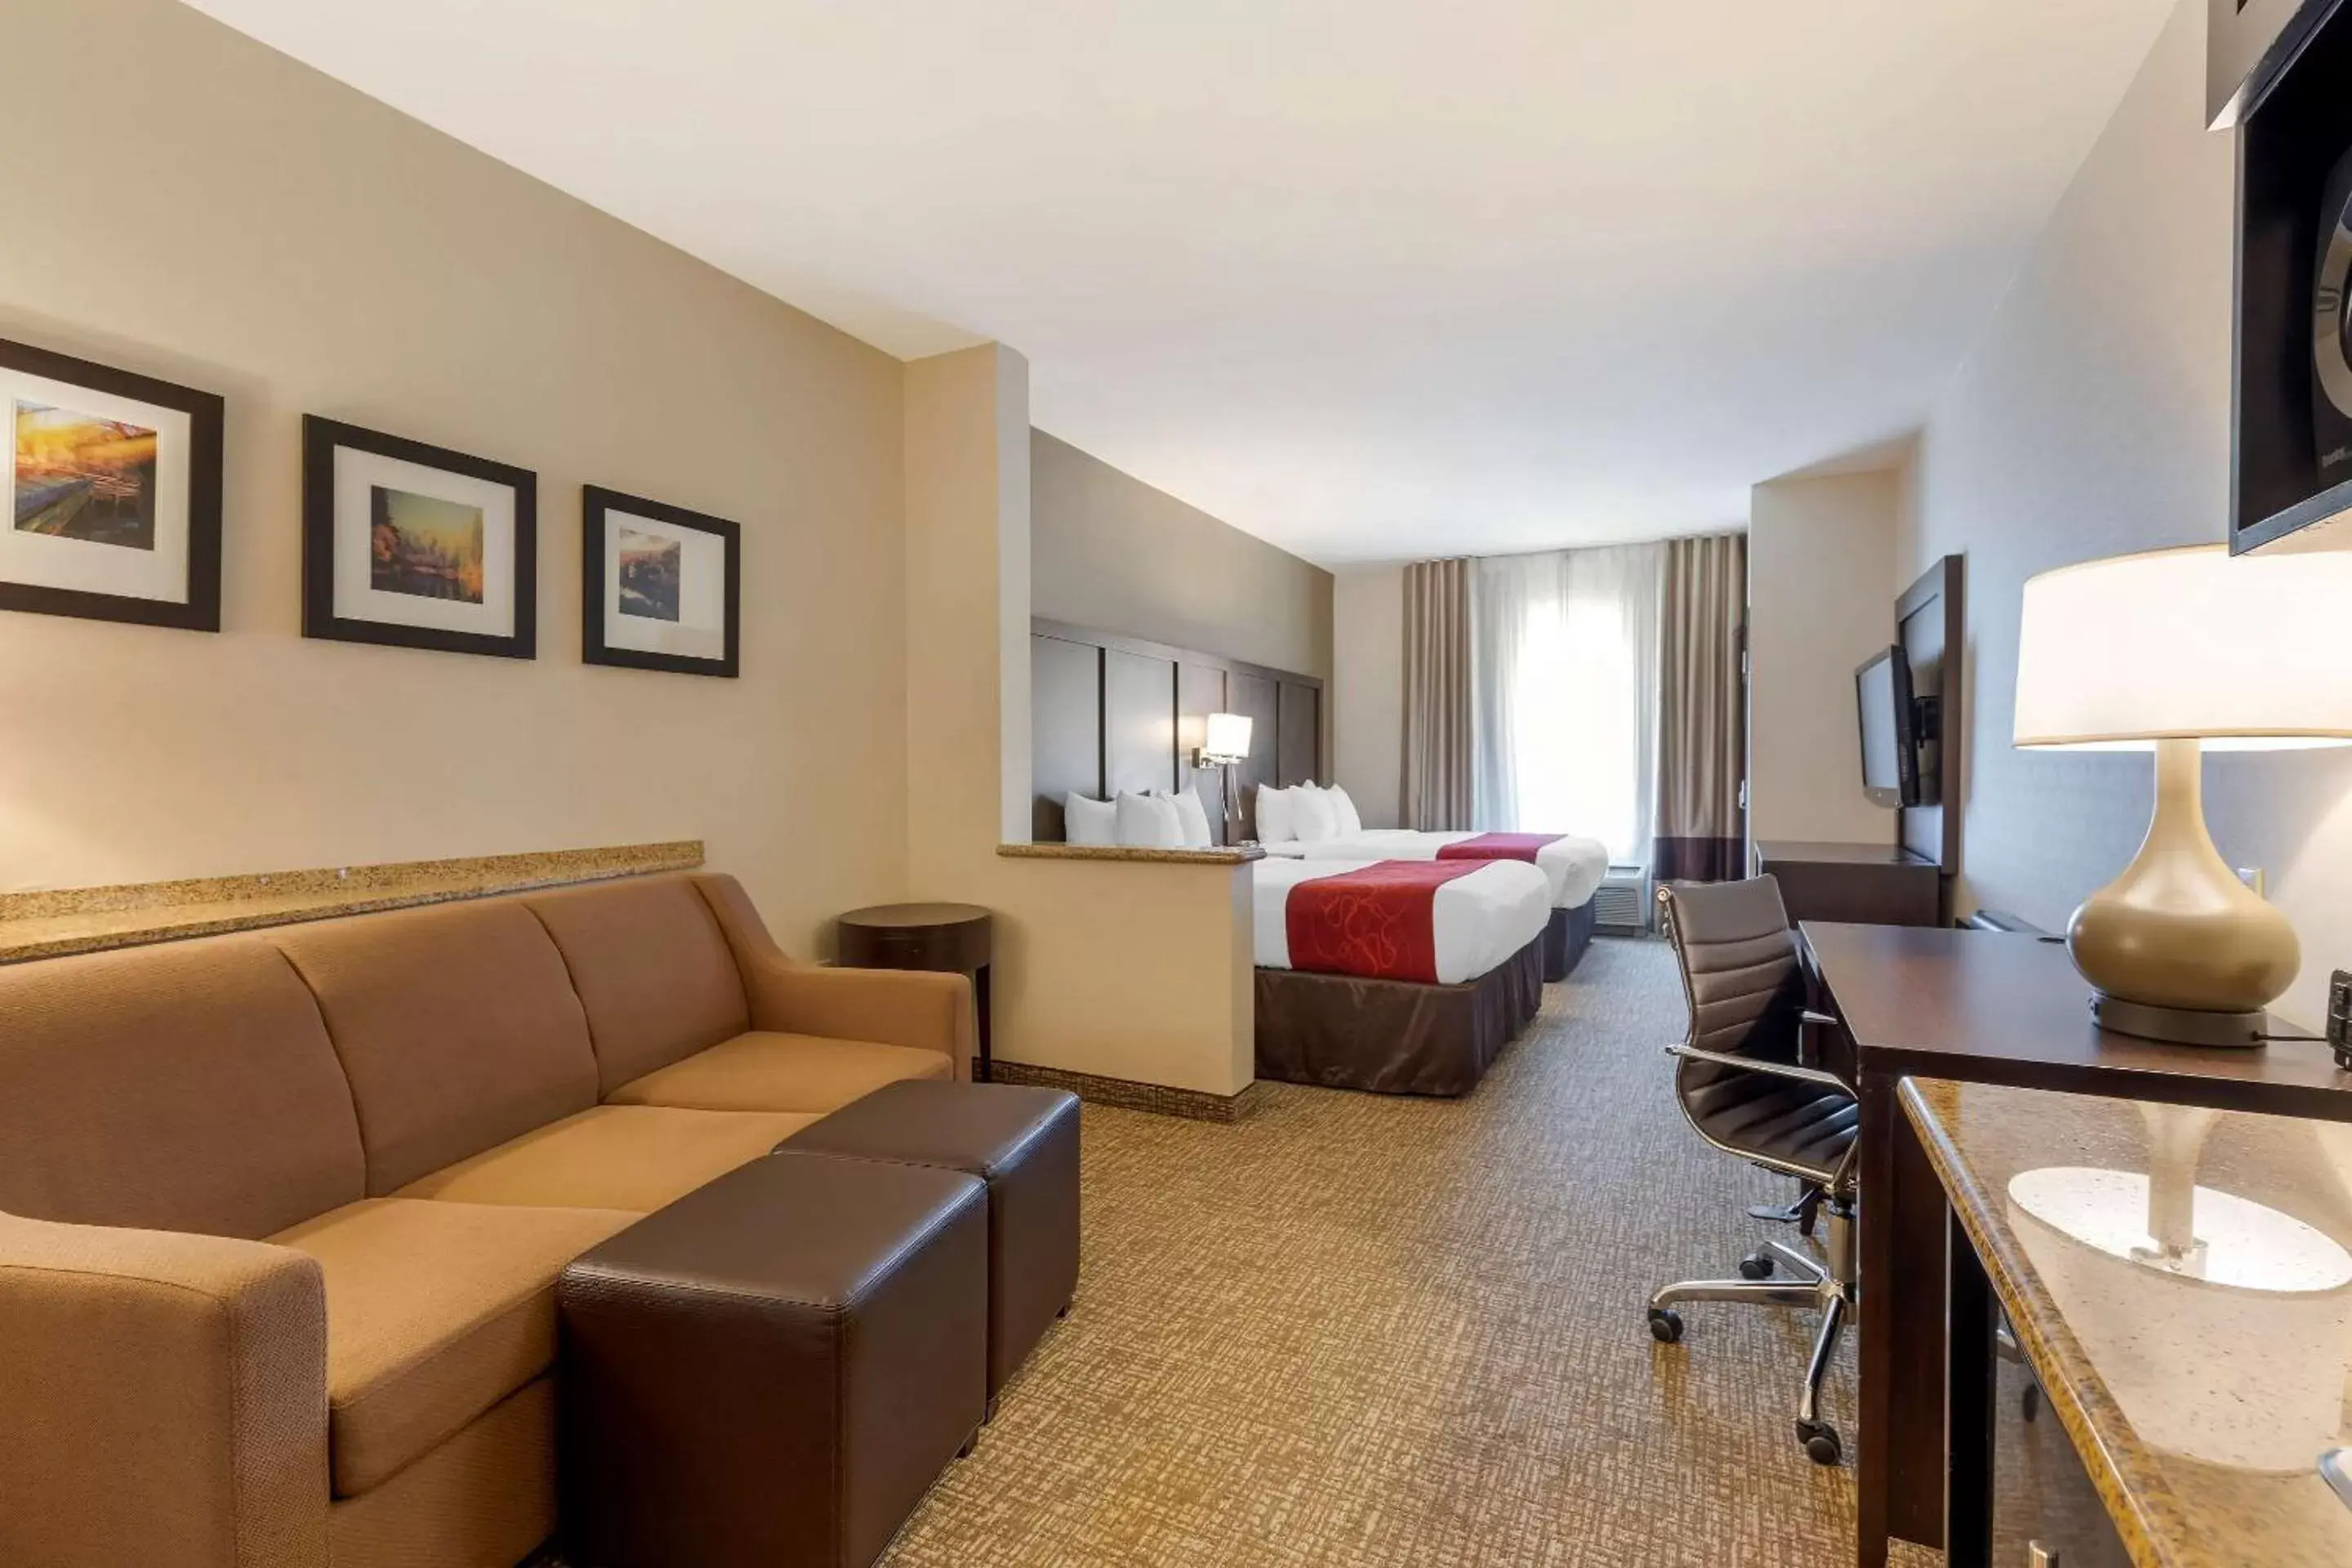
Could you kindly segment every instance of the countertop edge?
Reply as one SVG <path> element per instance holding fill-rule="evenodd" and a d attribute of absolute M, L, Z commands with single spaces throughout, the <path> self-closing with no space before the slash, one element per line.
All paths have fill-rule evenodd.
<path fill-rule="evenodd" d="M 0 965 L 37 961 L 393 910 L 700 868 L 705 848 L 698 839 L 168 881 L 0 897 L 0 910 L 15 900 L 43 911 L 0 918 Z M 143 901 L 139 895 L 151 891 L 177 897 Z"/>
<path fill-rule="evenodd" d="M 1181 849 L 1082 845 L 1049 842 L 1008 842 L 998 845 L 997 853 L 1000 858 L 1060 860 L 1091 860 L 1118 862 L 1232 867 L 1251 863 L 1265 858 L 1264 850 L 1254 847 L 1223 847 Z"/>
<path fill-rule="evenodd" d="M 1912 1077 L 1902 1079 L 1898 1099 L 1979 1257 L 2021 1350 L 2041 1383 L 2048 1407 L 2059 1416 L 2136 1568 L 2185 1568 L 2185 1561 L 2165 1548 L 2158 1519 L 2184 1511 L 2154 1460 L 2140 1451 L 2129 1422 L 2091 1365 L 2054 1301 L 2041 1289 L 2006 1227 L 1988 1223 L 1993 1205 L 1952 1142 L 1936 1100 L 1955 1098 L 1958 1086 L 1948 1080 Z"/>

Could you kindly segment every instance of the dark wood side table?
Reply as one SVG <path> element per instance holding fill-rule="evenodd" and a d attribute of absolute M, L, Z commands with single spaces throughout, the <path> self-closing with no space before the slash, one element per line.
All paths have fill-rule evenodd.
<path fill-rule="evenodd" d="M 1792 924 L 1810 920 L 1885 925 L 1932 926 L 1939 923 L 1942 891 L 1938 864 L 1898 845 L 1766 839 L 1756 841 L 1758 871 L 1776 876 Z"/>
<path fill-rule="evenodd" d="M 973 1081 L 989 1081 L 992 1063 L 992 1015 L 990 971 L 992 958 L 992 914 L 986 908 L 959 903 L 929 902 L 876 906 L 849 911 L 837 919 L 836 963 L 846 967 L 932 971 L 962 973 L 972 982 L 976 1013 L 976 1054 L 972 1068 Z"/>
<path fill-rule="evenodd" d="M 2337 1068 L 2326 1045 L 2287 1038 L 2251 1051 L 2162 1045 L 2099 1030 L 2089 1012 L 2090 991 L 2059 942 L 2006 932 L 1811 921 L 1801 928 L 1811 1005 L 1836 1021 L 1812 1033 L 1824 1063 L 1858 1087 L 1860 1170 L 1857 1494 L 1859 1568 L 1885 1568 L 1890 1537 L 1948 1549 L 1952 1568 L 1982 1568 L 1985 1542 L 1976 1535 L 1946 1542 L 1948 1494 L 1981 1487 L 1984 1476 L 1953 1466 L 1946 1444 L 1949 1209 L 1934 1167 L 1897 1099 L 1906 1076 L 2352 1122 L 2352 1073 Z"/>

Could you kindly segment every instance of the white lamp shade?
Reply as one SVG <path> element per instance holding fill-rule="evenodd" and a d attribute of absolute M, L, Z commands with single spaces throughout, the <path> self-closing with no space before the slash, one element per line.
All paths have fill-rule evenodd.
<path fill-rule="evenodd" d="M 2042 573 L 2024 584 L 2012 741 L 2017 746 L 2143 748 L 2158 739 L 2200 739 L 2215 750 L 2337 744 L 2352 739 L 2352 552 L 2232 557 L 2216 544 L 2116 557 Z"/>
<path fill-rule="evenodd" d="M 1249 753 L 1254 722 L 1250 716 L 1217 711 L 1207 716 L 1202 753 L 1205 757 L 1223 762 L 1236 762 L 1245 759 Z"/>

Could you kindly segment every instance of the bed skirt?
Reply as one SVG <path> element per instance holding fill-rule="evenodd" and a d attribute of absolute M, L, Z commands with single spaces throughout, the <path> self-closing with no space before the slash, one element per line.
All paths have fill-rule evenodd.
<path fill-rule="evenodd" d="M 1543 936 L 1543 980 L 1548 983 L 1564 980 L 1571 973 L 1590 946 L 1597 925 L 1594 899 L 1590 898 L 1582 904 L 1570 909 L 1554 908 Z"/>
<path fill-rule="evenodd" d="M 1475 980 L 1447 985 L 1263 968 L 1255 969 L 1255 1064 L 1259 1078 L 1374 1092 L 1452 1097 L 1467 1093 L 1540 1007 L 1545 940 L 1539 936 L 1502 964 Z"/>

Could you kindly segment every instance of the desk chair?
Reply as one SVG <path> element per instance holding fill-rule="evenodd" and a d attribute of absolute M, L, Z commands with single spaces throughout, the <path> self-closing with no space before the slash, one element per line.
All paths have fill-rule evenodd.
<path fill-rule="evenodd" d="M 1842 1456 L 1839 1435 L 1819 1412 L 1822 1385 L 1854 1297 L 1854 1173 L 1858 1109 L 1852 1089 L 1833 1074 L 1801 1064 L 1799 1046 L 1804 1026 L 1831 1021 L 1803 1009 L 1795 942 L 1775 878 L 1769 875 L 1743 882 L 1661 888 L 1656 894 L 1663 925 L 1679 964 L 1692 1022 L 1686 1041 L 1672 1047 L 1678 1101 L 1699 1137 L 1717 1148 L 1806 1184 L 1798 1208 L 1826 1220 L 1822 1256 L 1775 1241 L 1743 1260 L 1738 1279 L 1685 1281 L 1668 1285 L 1652 1296 L 1647 1319 L 1655 1340 L 1679 1342 L 1685 1327 L 1675 1304 L 1696 1301 L 1745 1302 L 1820 1309 L 1822 1315 L 1794 1426 L 1798 1439 L 1814 1462 L 1833 1466 Z M 1795 1278 L 1772 1278 L 1783 1265 Z"/>

